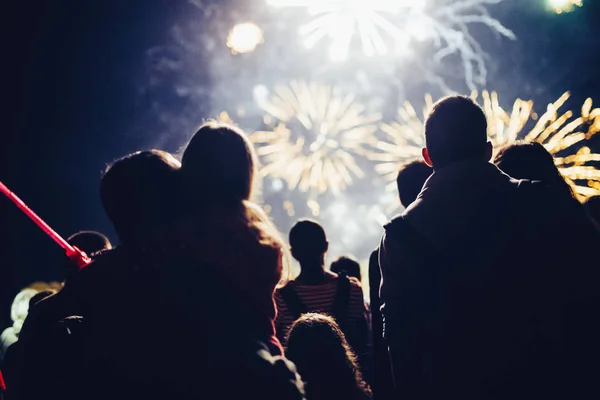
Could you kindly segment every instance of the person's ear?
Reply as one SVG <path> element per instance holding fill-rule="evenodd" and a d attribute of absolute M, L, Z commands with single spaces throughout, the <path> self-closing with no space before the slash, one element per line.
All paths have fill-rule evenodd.
<path fill-rule="evenodd" d="M 324 252 L 327 252 L 329 248 L 329 242 L 326 242 L 324 248 Z"/>
<path fill-rule="evenodd" d="M 494 148 L 492 143 L 488 141 L 486 144 L 486 152 L 485 156 L 486 161 L 491 161 L 493 156 Z"/>
<path fill-rule="evenodd" d="M 429 167 L 433 167 L 429 153 L 427 148 L 425 147 L 426 148 L 422 148 L 422 156 L 425 162 Z"/>

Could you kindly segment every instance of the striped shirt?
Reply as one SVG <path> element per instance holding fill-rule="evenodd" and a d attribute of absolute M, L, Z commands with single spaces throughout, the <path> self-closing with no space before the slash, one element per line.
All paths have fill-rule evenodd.
<path fill-rule="evenodd" d="M 290 281 L 287 285 L 292 287 L 306 309 L 310 312 L 316 312 L 331 315 L 333 315 L 333 308 L 338 288 L 338 279 L 319 285 L 306 285 L 300 284 L 295 281 Z M 357 323 L 365 319 L 366 311 L 361 284 L 356 278 L 350 277 L 350 282 L 349 303 L 347 312 L 348 324 Z M 277 336 L 282 342 L 287 334 L 288 330 L 295 320 L 294 316 L 278 290 L 275 294 L 275 299 L 278 312 L 276 322 Z"/>

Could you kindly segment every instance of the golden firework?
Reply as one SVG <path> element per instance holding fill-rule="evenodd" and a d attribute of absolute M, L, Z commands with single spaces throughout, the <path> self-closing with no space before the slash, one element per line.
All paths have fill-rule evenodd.
<path fill-rule="evenodd" d="M 593 108 L 593 100 L 589 97 L 584 103 L 581 110 L 581 115 L 572 121 L 573 114 L 571 110 L 559 114 L 559 110 L 570 97 L 570 93 L 566 92 L 556 101 L 548 105 L 546 113 L 542 115 L 533 129 L 523 137 L 525 141 L 541 143 L 554 157 L 555 163 L 565 179 L 572 187 L 580 200 L 596 195 L 600 195 L 600 170 L 596 163 L 600 162 L 600 154 L 592 153 L 591 149 L 584 144 L 600 131 L 600 108 Z"/>
<path fill-rule="evenodd" d="M 541 143 L 554 157 L 555 163 L 566 180 L 573 188 L 577 196 L 581 199 L 600 194 L 600 169 L 593 163 L 600 162 L 600 154 L 591 152 L 591 148 L 582 145 L 600 131 L 600 108 L 592 109 L 592 99 L 587 99 L 582 107 L 581 116 L 573 120 L 573 112 L 569 111 L 559 114 L 558 110 L 563 106 L 570 96 L 568 92 L 563 94 L 558 100 L 548 106 L 546 113 L 541 116 L 531 131 L 524 133 L 525 128 L 529 121 L 537 116 L 533 113 L 533 101 L 516 100 L 510 113 L 505 111 L 499 104 L 497 92 L 483 91 L 480 102 L 488 121 L 488 136 L 496 149 L 513 142 L 522 137 L 524 141 Z M 427 94 L 422 116 L 417 115 L 412 105 L 407 102 L 398 111 L 399 117 L 397 121 L 391 124 L 381 124 L 380 130 L 386 135 L 386 140 L 381 140 L 374 144 L 374 151 L 368 152 L 368 157 L 378 163 L 374 169 L 391 180 L 395 179 L 398 170 L 403 163 L 411 159 L 418 158 L 424 145 L 423 124 L 425 117 L 431 110 L 433 103 L 431 96 Z M 477 92 L 472 92 L 471 97 L 477 101 L 479 97 Z"/>
<path fill-rule="evenodd" d="M 265 123 L 272 129 L 256 132 L 250 136 L 252 140 L 258 146 L 257 151 L 263 162 L 262 174 L 285 180 L 291 190 L 297 187 L 300 191 L 321 194 L 329 190 L 337 194 L 353 183 L 353 177 L 363 178 L 364 174 L 355 157 L 365 155 L 365 145 L 375 141 L 374 134 L 378 130 L 377 123 L 381 118 L 380 114 L 366 115 L 364 106 L 355 102 L 353 94 L 339 95 L 337 90 L 329 86 L 293 80 L 289 86 L 277 86 L 272 97 L 258 101 L 260 107 L 269 114 L 265 117 Z"/>
<path fill-rule="evenodd" d="M 381 131 L 385 136 L 386 140 L 380 140 L 373 143 L 372 149 L 367 155 L 370 160 L 377 162 L 375 169 L 378 173 L 384 176 L 391 181 L 395 181 L 400 165 L 408 160 L 419 158 L 421 155 L 421 149 L 426 146 L 423 134 L 423 121 L 433 104 L 432 97 L 428 94 L 425 99 L 426 103 L 421 116 L 419 116 L 410 102 L 405 102 L 403 106 L 398 109 L 398 120 L 390 123 L 383 123 L 379 126 Z M 395 186 L 391 183 L 389 189 Z"/>

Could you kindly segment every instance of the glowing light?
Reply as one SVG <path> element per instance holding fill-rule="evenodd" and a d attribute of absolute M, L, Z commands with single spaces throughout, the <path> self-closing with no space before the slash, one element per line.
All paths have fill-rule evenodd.
<path fill-rule="evenodd" d="M 300 33 L 307 48 L 312 48 L 325 39 L 329 39 L 329 55 L 332 60 L 340 62 L 347 60 L 354 43 L 360 43 L 364 55 L 368 57 L 390 54 L 390 48 L 395 50 L 396 54 L 406 54 L 411 42 L 431 41 L 436 50 L 433 59 L 436 63 L 441 63 L 452 55 L 458 55 L 462 61 L 467 84 L 471 90 L 485 83 L 487 72 L 483 52 L 480 45 L 469 31 L 470 24 L 478 24 L 486 26 L 495 32 L 510 39 L 516 39 L 514 34 L 488 13 L 486 6 L 498 3 L 503 0 L 465 0 L 457 1 L 445 0 L 446 4 L 437 4 L 429 10 L 424 0 L 268 0 L 268 4 L 280 7 L 305 7 L 313 19 L 300 27 Z"/>
<path fill-rule="evenodd" d="M 260 27 L 251 22 L 246 22 L 234 26 L 229 33 L 227 40 L 227 45 L 231 50 L 232 54 L 248 53 L 254 51 L 259 44 L 263 43 L 264 39 L 263 33 Z"/>
<path fill-rule="evenodd" d="M 572 120 L 573 112 L 567 111 L 559 115 L 558 110 L 563 106 L 570 96 L 568 92 L 564 94 L 556 101 L 548 106 L 547 112 L 540 116 L 535 126 L 527 133 L 524 128 L 533 116 L 533 102 L 518 99 L 514 102 L 511 113 L 506 112 L 499 104 L 497 92 L 483 91 L 480 103 L 488 120 L 488 137 L 497 149 L 522 137 L 525 141 L 541 143 L 554 156 L 555 162 L 565 179 L 570 184 L 580 199 L 600 194 L 600 169 L 592 163 L 600 162 L 600 154 L 592 152 L 590 148 L 581 145 L 600 131 L 600 108 L 592 109 L 592 99 L 587 99 L 583 106 L 580 117 Z M 430 111 L 433 104 L 431 96 L 427 94 L 422 116 L 418 115 L 411 104 L 407 102 L 398 112 L 398 120 L 390 124 L 381 124 L 381 130 L 387 137 L 375 143 L 367 154 L 368 158 L 378 163 L 375 167 L 376 171 L 390 180 L 394 180 L 401 164 L 409 160 L 418 158 L 425 143 L 422 135 L 424 118 Z M 476 91 L 471 96 L 475 101 L 479 97 Z M 391 182 L 390 189 L 395 186 Z"/>
<path fill-rule="evenodd" d="M 549 5 L 554 9 L 557 14 L 560 14 L 564 12 L 569 12 L 573 11 L 577 7 L 583 7 L 583 0 L 549 0 Z"/>
<path fill-rule="evenodd" d="M 274 93 L 267 101 L 257 103 L 268 115 L 265 122 L 270 122 L 271 130 L 256 132 L 249 137 L 258 145 L 257 151 L 264 163 L 262 174 L 286 181 L 289 189 L 297 188 L 302 192 L 321 194 L 329 190 L 337 194 L 353 183 L 353 177 L 363 178 L 364 174 L 355 157 L 365 155 L 365 145 L 373 141 L 380 115 L 366 115 L 364 106 L 354 102 L 354 95 L 340 95 L 333 87 L 292 80 L 290 86 L 277 86 Z"/>

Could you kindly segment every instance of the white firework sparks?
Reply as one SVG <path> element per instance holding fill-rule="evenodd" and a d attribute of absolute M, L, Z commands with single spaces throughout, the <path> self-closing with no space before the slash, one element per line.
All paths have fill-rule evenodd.
<path fill-rule="evenodd" d="M 364 106 L 354 102 L 354 96 L 350 95 L 340 96 L 329 86 L 292 81 L 290 86 L 279 86 L 275 88 L 275 94 L 269 99 L 257 99 L 260 107 L 270 115 L 265 118 L 268 125 L 273 126 L 273 130 L 256 132 L 250 138 L 259 146 L 257 151 L 265 163 L 261 174 L 285 180 L 291 190 L 298 187 L 300 191 L 320 194 L 329 190 L 337 194 L 353 182 L 353 177 L 363 178 L 364 173 L 356 161 L 355 156 L 365 154 L 364 145 L 375 140 L 373 135 L 377 128 L 376 122 L 380 119 L 381 115 L 366 115 Z"/>
<path fill-rule="evenodd" d="M 488 13 L 487 6 L 499 3 L 503 0 L 469 0 L 449 1 L 428 7 L 425 0 L 268 0 L 268 4 L 280 7 L 299 7 L 306 8 L 313 19 L 300 27 L 300 33 L 307 48 L 312 48 L 327 37 L 330 41 L 329 50 L 330 58 L 335 61 L 343 61 L 348 59 L 354 41 L 359 41 L 364 55 L 369 56 L 389 54 L 392 48 L 396 54 L 406 54 L 412 42 L 431 42 L 436 50 L 432 58 L 439 64 L 452 55 L 457 55 L 462 61 L 467 85 L 472 91 L 479 85 L 485 84 L 487 74 L 484 51 L 469 29 L 471 25 L 478 24 L 486 26 L 499 35 L 516 40 L 515 34 Z"/>

